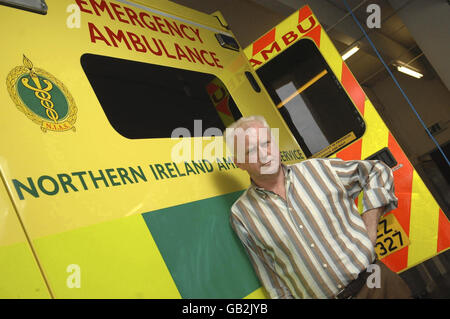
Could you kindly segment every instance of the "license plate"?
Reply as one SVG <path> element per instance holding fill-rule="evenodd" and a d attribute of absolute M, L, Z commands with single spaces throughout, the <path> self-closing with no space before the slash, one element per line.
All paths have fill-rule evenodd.
<path fill-rule="evenodd" d="M 409 245 L 410 243 L 409 239 L 405 232 L 396 218 L 394 214 L 389 214 L 380 219 L 377 229 L 377 241 L 375 246 L 375 250 L 377 254 L 379 259 L 383 258 Z"/>

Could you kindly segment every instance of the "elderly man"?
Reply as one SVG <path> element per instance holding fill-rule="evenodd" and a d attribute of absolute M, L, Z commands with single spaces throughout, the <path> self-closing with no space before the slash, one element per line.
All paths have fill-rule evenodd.
<path fill-rule="evenodd" d="M 377 236 L 377 225 L 381 215 L 397 207 L 391 170 L 382 161 L 345 161 L 338 159 L 312 159 L 288 166 L 281 164 L 278 146 L 264 118 L 259 116 L 240 119 L 227 128 L 225 137 L 227 144 L 234 152 L 234 163 L 250 175 L 251 185 L 231 207 L 231 225 L 243 244 L 262 284 L 271 298 L 410 298 L 409 288 L 398 275 L 377 260 L 374 248 Z M 364 214 L 360 215 L 353 200 L 364 190 Z M 371 275 L 380 277 L 377 282 L 376 278 L 368 285 Z"/>

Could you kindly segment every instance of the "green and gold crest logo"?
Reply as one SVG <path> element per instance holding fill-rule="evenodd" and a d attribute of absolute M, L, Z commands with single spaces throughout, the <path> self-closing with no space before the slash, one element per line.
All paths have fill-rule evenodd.
<path fill-rule="evenodd" d="M 35 123 L 40 125 L 44 133 L 48 130 L 60 132 L 70 130 L 75 131 L 74 123 L 76 122 L 77 107 L 73 98 L 63 83 L 44 70 L 34 67 L 31 61 L 25 55 L 23 58 L 23 66 L 17 66 L 8 74 L 7 81 L 7 88 L 12 99 L 18 108 L 22 112 Z"/>

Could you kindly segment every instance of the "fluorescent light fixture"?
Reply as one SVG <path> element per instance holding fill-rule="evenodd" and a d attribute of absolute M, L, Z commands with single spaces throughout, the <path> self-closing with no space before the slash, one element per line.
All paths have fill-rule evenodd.
<path fill-rule="evenodd" d="M 419 73 L 420 72 L 415 71 L 410 68 L 403 66 L 397 66 L 397 70 L 403 73 L 407 74 L 411 76 L 419 79 L 423 77 L 423 74 Z"/>
<path fill-rule="evenodd" d="M 342 56 L 342 57 L 344 61 L 354 54 L 360 49 L 359 46 L 354 46 L 353 48 L 348 51 L 343 55 Z"/>

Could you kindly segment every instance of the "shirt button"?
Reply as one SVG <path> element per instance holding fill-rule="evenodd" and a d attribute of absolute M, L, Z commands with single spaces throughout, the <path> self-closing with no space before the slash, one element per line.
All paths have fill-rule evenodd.
<path fill-rule="evenodd" d="M 327 264 L 323 264 L 323 267 L 326 268 L 327 268 Z"/>
<path fill-rule="evenodd" d="M 303 229 L 303 226 L 301 225 L 298 226 L 300 227 L 298 228 Z"/>
<path fill-rule="evenodd" d="M 337 288 L 340 289 L 343 287 L 339 284 L 338 286 L 337 284 Z"/>
<path fill-rule="evenodd" d="M 316 246 L 312 243 L 310 246 L 313 248 Z"/>

